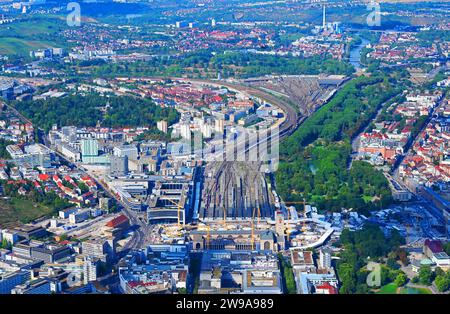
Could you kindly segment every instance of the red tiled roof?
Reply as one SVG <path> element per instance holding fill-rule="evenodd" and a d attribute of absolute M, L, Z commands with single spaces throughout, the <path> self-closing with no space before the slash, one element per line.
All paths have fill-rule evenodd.
<path fill-rule="evenodd" d="M 50 178 L 48 174 L 39 174 L 38 177 L 40 181 L 46 181 L 50 179 L 48 178 Z"/>
<path fill-rule="evenodd" d="M 116 217 L 108 222 L 106 225 L 108 227 L 115 228 L 120 225 L 129 221 L 127 217 L 125 215 L 121 215 L 117 217 Z"/>
<path fill-rule="evenodd" d="M 319 285 L 315 288 L 317 289 L 321 289 L 330 291 L 329 292 L 329 294 L 336 294 L 338 293 L 336 287 L 333 286 L 327 282 L 326 282 L 321 285 Z"/>

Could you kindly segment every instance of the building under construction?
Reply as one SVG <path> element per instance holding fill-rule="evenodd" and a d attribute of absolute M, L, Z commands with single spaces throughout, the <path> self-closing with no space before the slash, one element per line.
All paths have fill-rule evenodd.
<path fill-rule="evenodd" d="M 148 200 L 147 219 L 149 223 L 177 223 L 181 225 L 184 225 L 186 221 L 186 212 L 189 212 L 189 198 L 191 191 L 191 187 L 189 183 L 175 182 L 171 182 L 157 181 L 152 193 Z"/>

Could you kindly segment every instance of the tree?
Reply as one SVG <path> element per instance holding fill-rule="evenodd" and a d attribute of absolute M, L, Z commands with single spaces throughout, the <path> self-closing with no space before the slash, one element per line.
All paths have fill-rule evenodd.
<path fill-rule="evenodd" d="M 426 266 L 422 266 L 419 271 L 419 283 L 423 285 L 431 285 L 433 278 L 433 273 L 430 266 L 428 265 L 424 265 Z"/>
<path fill-rule="evenodd" d="M 313 114 L 284 142 L 280 149 L 282 159 L 276 175 L 276 181 L 282 196 L 288 200 L 296 201 L 295 196 L 301 193 L 309 202 L 314 203 L 321 210 L 327 210 L 338 211 L 342 208 L 352 208 L 356 211 L 364 211 L 376 209 L 387 205 L 393 201 L 388 182 L 383 173 L 364 161 L 355 161 L 349 170 L 347 162 L 350 158 L 351 150 L 350 140 L 366 126 L 382 104 L 401 91 L 401 83 L 396 88 L 383 74 L 370 77 L 359 77 L 349 82 L 326 104 L 321 107 Z M 397 245 L 400 239 L 394 233 L 391 245 Z M 376 202 L 371 201 L 375 198 L 381 200 Z M 297 157 L 304 155 L 303 160 Z M 305 182 L 309 185 L 307 189 Z"/>
<path fill-rule="evenodd" d="M 5 140 L 2 138 L 0 138 L 0 159 L 5 159 L 10 158 L 9 154 L 6 149 L 7 146 L 13 144 L 14 144 L 14 142 Z"/>
<path fill-rule="evenodd" d="M 81 193 L 83 193 L 83 194 L 89 191 L 89 188 L 84 182 L 80 181 L 78 182 L 78 186 L 80 189 Z"/>
<path fill-rule="evenodd" d="M 344 263 L 346 264 L 341 264 L 338 266 L 338 270 L 339 278 L 342 284 L 340 289 L 340 293 L 345 294 L 355 293 L 356 287 L 356 283 L 357 279 L 355 273 L 355 268 L 352 264 Z"/>
<path fill-rule="evenodd" d="M 445 276 L 445 271 L 443 270 L 441 269 L 443 268 L 437 267 L 435 269 L 435 274 L 436 278 L 438 276 Z"/>
<path fill-rule="evenodd" d="M 443 244 L 443 249 L 449 256 L 450 254 L 450 242 L 447 242 Z"/>
<path fill-rule="evenodd" d="M 402 272 L 400 272 L 395 279 L 394 282 L 398 287 L 400 287 L 406 284 L 407 278 L 407 276 Z"/>
<path fill-rule="evenodd" d="M 400 271 L 392 269 L 384 265 L 382 265 L 381 268 L 381 285 L 385 285 L 389 283 L 394 282 L 397 278 L 398 274 L 401 273 Z"/>
<path fill-rule="evenodd" d="M 115 128 L 129 126 L 147 126 L 152 129 L 156 129 L 156 122 L 165 119 L 170 125 L 178 120 L 179 115 L 175 109 L 158 107 L 153 101 L 149 99 L 126 96 L 118 97 L 120 96 L 103 97 L 97 94 L 89 94 L 85 96 L 79 95 L 70 95 L 60 98 L 51 98 L 44 100 L 34 100 L 18 101 L 13 103 L 16 109 L 32 120 L 35 125 L 48 131 L 55 122 L 58 126 L 73 125 L 84 127 L 95 126 L 99 120 L 102 126 Z M 106 108 L 104 113 L 98 108 Z"/>
<path fill-rule="evenodd" d="M 292 267 L 285 259 L 282 254 L 278 254 L 279 263 L 281 264 L 281 273 L 283 277 L 285 293 L 290 294 L 295 294 L 297 291 L 295 280 L 293 272 Z"/>
<path fill-rule="evenodd" d="M 407 266 L 408 264 L 408 257 L 407 259 L 408 254 L 406 250 L 404 249 L 399 249 L 396 251 L 398 259 L 400 260 L 403 266 Z"/>
<path fill-rule="evenodd" d="M 400 234 L 398 230 L 393 229 L 390 234 L 389 245 L 392 247 L 398 247 L 401 245 L 405 244 L 406 241 L 405 240 Z"/>
<path fill-rule="evenodd" d="M 448 290 L 450 286 L 450 278 L 449 274 L 445 274 L 443 275 L 438 275 L 435 280 L 435 284 L 438 290 L 438 291 L 443 292 Z"/>
<path fill-rule="evenodd" d="M 12 244 L 4 238 L 2 241 L 1 248 L 9 250 L 12 248 Z"/>
<path fill-rule="evenodd" d="M 389 268 L 394 269 L 396 270 L 400 268 L 400 266 L 396 261 L 394 257 L 390 256 L 390 258 L 389 256 L 386 262 L 386 264 Z"/>

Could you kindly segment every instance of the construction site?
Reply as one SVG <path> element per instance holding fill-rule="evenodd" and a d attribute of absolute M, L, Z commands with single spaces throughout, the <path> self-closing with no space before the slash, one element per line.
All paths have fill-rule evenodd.
<path fill-rule="evenodd" d="M 195 250 L 262 250 L 279 251 L 288 248 L 296 248 L 305 249 L 318 247 L 324 244 L 330 237 L 334 231 L 331 224 L 311 215 L 305 216 L 302 214 L 286 219 L 281 211 L 276 211 L 273 218 L 265 218 L 260 216 L 256 208 L 248 219 L 241 221 L 228 222 L 224 220 L 218 220 L 213 222 L 201 223 L 194 229 L 189 231 L 189 236 Z M 291 206 L 291 210 L 297 211 Z"/>

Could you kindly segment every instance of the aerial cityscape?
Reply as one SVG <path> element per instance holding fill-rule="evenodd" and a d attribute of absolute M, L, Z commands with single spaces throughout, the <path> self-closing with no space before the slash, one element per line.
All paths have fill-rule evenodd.
<path fill-rule="evenodd" d="M 450 1 L 338 0 L 39 0 L 20 1 L 0 0 L 0 294 L 153 294 L 192 295 L 361 294 L 450 294 L 450 15 Z M 272 307 L 271 300 L 262 299 L 252 307 Z"/>

